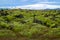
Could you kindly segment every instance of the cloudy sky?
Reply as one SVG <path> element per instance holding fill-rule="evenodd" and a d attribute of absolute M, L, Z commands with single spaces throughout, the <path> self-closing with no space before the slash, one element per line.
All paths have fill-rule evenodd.
<path fill-rule="evenodd" d="M 6 7 L 7 8 L 16 8 L 29 9 L 44 9 L 48 8 L 52 9 L 56 8 L 60 8 L 60 0 L 0 0 L 0 8 Z"/>

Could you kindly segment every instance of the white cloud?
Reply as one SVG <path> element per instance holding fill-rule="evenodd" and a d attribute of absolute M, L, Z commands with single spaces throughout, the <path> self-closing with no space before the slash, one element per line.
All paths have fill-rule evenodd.
<path fill-rule="evenodd" d="M 60 5 L 47 5 L 47 8 L 53 9 L 56 8 L 60 8 Z"/>
<path fill-rule="evenodd" d="M 15 7 L 17 8 L 28 9 L 45 9 L 46 4 L 33 4 L 31 5 L 20 6 Z"/>
<path fill-rule="evenodd" d="M 32 4 L 30 5 L 18 6 L 12 8 L 16 8 L 27 9 L 45 9 L 50 8 L 48 9 L 60 8 L 60 5 L 50 5 L 52 4 L 56 4 L 56 1 L 52 2 L 50 2 L 47 0 L 42 0 L 44 1 L 40 0 L 34 0 L 31 2 L 37 2 L 37 4 Z M 28 1 L 30 0 L 26 0 L 24 1 Z M 21 0 L 23 1 L 25 0 Z M 58 3 L 59 3 L 59 2 L 58 1 Z"/>
<path fill-rule="evenodd" d="M 32 2 L 31 5 L 29 5 L 17 6 L 9 7 L 11 6 L 5 7 L 1 7 L 0 5 L 0 8 L 6 8 L 15 9 L 13 8 L 17 9 L 15 8 L 27 9 L 45 9 L 50 8 L 48 9 L 60 8 L 60 5 L 51 5 L 53 4 L 57 4 L 55 3 L 60 4 L 60 2 L 56 2 L 56 1 L 49 2 L 49 0 L 17 0 L 24 3 L 23 4 L 25 3 L 26 4 L 25 2 L 27 2 L 27 4 L 30 3 L 26 1 L 31 1 Z M 36 2 L 36 4 L 32 4 L 35 2 Z M 22 4 L 22 3 L 21 2 L 21 4 Z"/>
<path fill-rule="evenodd" d="M 42 3 L 38 4 L 40 3 L 36 4 L 28 5 L 21 6 L 17 6 L 9 7 L 10 6 L 6 7 L 0 7 L 1 8 L 6 8 L 15 9 L 19 8 L 24 9 L 47 9 L 47 8 L 51 9 L 60 8 L 60 5 L 52 5 L 44 3 Z"/>
<path fill-rule="evenodd" d="M 60 5 L 55 5 L 43 4 L 31 4 L 33 5 L 29 5 L 19 6 L 14 7 L 16 8 L 27 9 L 45 9 L 50 8 L 48 9 L 60 8 Z"/>

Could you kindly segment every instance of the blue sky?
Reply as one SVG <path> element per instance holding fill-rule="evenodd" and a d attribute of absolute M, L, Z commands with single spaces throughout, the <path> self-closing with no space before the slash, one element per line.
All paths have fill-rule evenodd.
<path fill-rule="evenodd" d="M 60 0 L 0 0 L 0 8 L 6 7 L 7 8 L 16 8 L 29 9 L 44 9 L 49 8 L 53 9 L 56 8 L 60 8 Z"/>

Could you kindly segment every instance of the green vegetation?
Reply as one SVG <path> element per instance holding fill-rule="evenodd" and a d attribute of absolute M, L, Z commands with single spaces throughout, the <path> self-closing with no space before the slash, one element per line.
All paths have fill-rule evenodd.
<path fill-rule="evenodd" d="M 60 40 L 60 10 L 33 10 L 19 9 L 1 9 L 0 12 L 0 38 L 2 37 L 4 40 L 4 37 L 7 37 L 6 39 L 7 40 L 9 40 L 10 39 L 11 36 L 13 38 L 10 40 L 14 39 L 13 40 Z M 9 38 L 9 39 L 7 39 L 8 38 Z M 17 39 L 15 39 L 15 38 L 16 38 Z M 1 39 L 1 40 L 2 40 L 2 39 Z"/>

